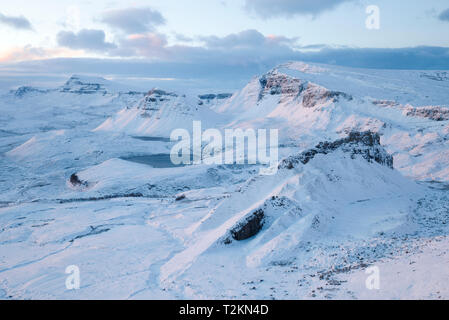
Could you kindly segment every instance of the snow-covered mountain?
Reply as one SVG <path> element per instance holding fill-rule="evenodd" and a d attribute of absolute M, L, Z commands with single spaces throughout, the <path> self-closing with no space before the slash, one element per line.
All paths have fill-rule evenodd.
<path fill-rule="evenodd" d="M 96 129 L 98 131 L 117 131 L 140 136 L 153 136 L 170 137 L 170 132 L 178 128 L 183 128 L 192 130 L 192 121 L 200 121 L 205 125 L 209 127 L 213 127 L 224 122 L 226 118 L 218 116 L 210 107 L 211 101 L 218 100 L 216 95 L 189 96 L 152 88 L 136 106 L 122 110 L 114 117 L 105 122 Z"/>
<path fill-rule="evenodd" d="M 434 265 L 447 263 L 448 234 L 449 126 L 449 80 L 444 71 L 401 71 L 356 69 L 291 61 L 252 79 L 247 86 L 232 95 L 218 92 L 200 95 L 152 89 L 146 93 L 135 92 L 107 80 L 73 75 L 62 87 L 48 89 L 23 87 L 1 98 L 0 133 L 0 247 L 0 298 L 263 298 L 449 298 L 449 292 L 444 284 L 449 272 Z M 204 129 L 279 129 L 279 170 L 272 176 L 259 175 L 259 165 L 198 165 L 174 166 L 168 157 L 173 143 L 168 140 L 173 129 L 184 128 L 191 131 L 193 121 L 201 121 Z M 65 288 L 65 267 L 78 265 L 81 275 L 81 290 L 70 291 Z M 381 290 L 371 291 L 365 287 L 365 269 L 371 266 L 380 267 Z"/>
<path fill-rule="evenodd" d="M 130 110 L 123 110 L 100 126 L 98 130 L 120 131 L 140 135 L 169 137 L 174 128 L 191 128 L 192 120 L 201 120 L 208 127 L 231 128 L 280 128 L 280 144 L 306 148 L 324 140 L 334 140 L 342 137 L 353 131 L 368 131 L 380 133 L 383 146 L 394 156 L 396 166 L 404 175 L 421 180 L 436 180 L 447 181 L 449 177 L 449 104 L 448 100 L 449 80 L 438 76 L 441 72 L 375 70 L 354 69 L 330 66 L 307 65 L 295 62 L 282 65 L 259 77 L 255 77 L 248 85 L 230 98 L 212 106 L 212 111 L 204 105 L 198 106 L 198 98 L 174 97 L 161 99 L 151 91 L 142 102 Z"/>

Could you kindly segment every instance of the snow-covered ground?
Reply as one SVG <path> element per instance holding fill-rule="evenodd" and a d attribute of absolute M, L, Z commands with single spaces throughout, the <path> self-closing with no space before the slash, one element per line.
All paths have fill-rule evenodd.
<path fill-rule="evenodd" d="M 448 299 L 449 195 L 449 73 L 445 71 L 403 71 L 355 69 L 291 61 L 255 78 L 233 96 L 221 91 L 198 94 L 151 89 L 147 92 L 139 92 L 103 79 L 76 75 L 57 88 L 21 87 L 0 97 L 0 299 L 224 299 L 408 299 Z M 168 155 L 174 143 L 168 140 L 173 129 L 182 128 L 192 131 L 192 121 L 201 121 L 204 129 L 279 129 L 279 168 L 275 175 L 259 175 L 260 165 L 200 165 L 173 166 Z M 66 267 L 75 265 L 80 270 L 80 289 L 66 289 Z M 379 287 L 371 290 L 365 285 L 373 266 L 378 272 Z"/>

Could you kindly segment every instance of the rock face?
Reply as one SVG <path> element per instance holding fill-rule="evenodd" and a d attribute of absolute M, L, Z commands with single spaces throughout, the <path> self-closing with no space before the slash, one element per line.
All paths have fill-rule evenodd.
<path fill-rule="evenodd" d="M 233 240 L 240 241 L 248 239 L 255 236 L 264 229 L 269 233 L 271 229 L 276 234 L 276 230 L 279 226 L 279 221 L 284 221 L 282 225 L 285 226 L 285 221 L 290 221 L 292 223 L 303 216 L 303 212 L 298 202 L 288 197 L 275 195 L 266 200 L 263 205 L 255 210 L 251 211 L 231 228 L 226 236 L 220 240 L 221 243 L 228 244 L 232 243 Z"/>
<path fill-rule="evenodd" d="M 275 71 L 272 71 L 259 78 L 259 81 L 261 88 L 259 95 L 259 100 L 261 100 L 264 96 L 269 95 L 276 95 L 297 96 L 304 90 L 305 82 L 295 78 L 279 73 Z"/>
<path fill-rule="evenodd" d="M 196 97 L 200 100 L 198 100 L 197 104 L 201 106 L 206 105 L 211 105 L 215 104 L 220 103 L 223 101 L 232 97 L 232 93 L 222 93 L 216 94 L 210 93 L 212 94 L 205 94 L 199 95 Z"/>
<path fill-rule="evenodd" d="M 87 182 L 83 181 L 80 180 L 77 174 L 76 175 L 75 173 L 70 176 L 70 183 L 74 186 L 87 186 Z"/>
<path fill-rule="evenodd" d="M 431 120 L 438 121 L 445 121 L 449 120 L 449 109 L 437 106 L 433 106 L 417 107 L 407 106 L 405 109 L 405 115 L 414 117 L 427 118 Z"/>
<path fill-rule="evenodd" d="M 371 162 L 375 161 L 380 164 L 393 168 L 393 157 L 386 152 L 384 148 L 380 144 L 380 138 L 379 133 L 367 132 L 351 132 L 348 137 L 331 142 L 321 142 L 314 148 L 305 151 L 298 155 L 289 157 L 281 162 L 278 169 L 292 169 L 298 165 L 299 163 L 306 164 L 310 161 L 318 154 L 327 154 L 339 149 L 348 154 L 353 158 L 357 155 L 361 155 L 366 161 Z"/>
<path fill-rule="evenodd" d="M 426 106 L 416 107 L 408 104 L 404 106 L 395 101 L 383 100 L 376 100 L 372 102 L 375 106 L 383 107 L 396 108 L 402 110 L 404 116 L 409 117 L 416 117 L 429 119 L 435 121 L 445 121 L 449 120 L 449 108 L 445 107 L 437 106 Z"/>
<path fill-rule="evenodd" d="M 156 112 L 158 112 L 163 104 L 170 101 L 174 98 L 176 98 L 179 96 L 177 94 L 157 89 L 152 89 L 147 93 L 137 106 L 138 110 L 139 109 L 145 112 L 141 116 L 149 117 Z"/>
<path fill-rule="evenodd" d="M 312 108 L 321 103 L 331 101 L 332 103 L 340 101 L 341 98 L 350 101 L 354 98 L 352 96 L 343 92 L 329 90 L 312 83 L 295 78 L 289 76 L 278 72 L 274 70 L 260 77 L 259 81 L 261 88 L 259 95 L 259 101 L 268 95 L 282 95 L 283 99 L 296 98 L 302 96 L 302 103 L 305 108 Z"/>
<path fill-rule="evenodd" d="M 352 96 L 347 94 L 343 92 L 328 90 L 324 88 L 311 83 L 309 83 L 303 94 L 303 106 L 306 108 L 312 108 L 321 103 L 328 101 L 335 103 L 340 101 L 340 99 L 345 99 L 349 101 L 353 100 Z"/>
<path fill-rule="evenodd" d="M 186 196 L 183 194 L 180 195 L 175 198 L 175 201 L 180 201 L 186 199 Z"/>
<path fill-rule="evenodd" d="M 265 215 L 263 210 L 259 209 L 253 213 L 243 222 L 239 224 L 230 231 L 231 235 L 234 240 L 240 241 L 248 239 L 256 235 L 262 228 L 264 223 L 264 219 Z"/>

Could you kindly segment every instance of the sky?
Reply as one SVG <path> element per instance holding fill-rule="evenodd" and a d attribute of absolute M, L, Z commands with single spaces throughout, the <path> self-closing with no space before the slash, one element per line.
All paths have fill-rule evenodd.
<path fill-rule="evenodd" d="M 399 69 L 449 69 L 449 1 L 445 0 L 324 0 L 194 0 L 190 1 L 168 0 L 79 0 L 37 0 L 4 1 L 0 7 L 0 75 L 12 77 L 21 73 L 44 73 L 48 74 L 91 73 L 153 79 L 190 79 L 195 86 L 195 79 L 213 79 L 226 82 L 236 78 L 243 80 L 285 61 L 301 60 L 357 67 Z"/>

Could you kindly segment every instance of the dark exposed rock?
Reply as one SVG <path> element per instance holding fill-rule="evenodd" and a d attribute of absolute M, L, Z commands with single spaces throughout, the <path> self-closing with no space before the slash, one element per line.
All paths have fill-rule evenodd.
<path fill-rule="evenodd" d="M 218 99 L 220 100 L 229 98 L 233 95 L 229 93 L 221 93 L 219 94 L 208 94 L 198 95 L 199 99 L 204 100 L 211 100 Z"/>
<path fill-rule="evenodd" d="M 231 93 L 220 93 L 222 94 L 217 94 L 217 99 L 227 99 L 233 96 L 232 95 Z"/>
<path fill-rule="evenodd" d="M 202 95 L 199 95 L 198 97 L 203 100 L 212 100 L 216 98 L 216 95 L 214 94 L 206 94 Z"/>
<path fill-rule="evenodd" d="M 62 204 L 64 203 L 85 202 L 90 202 L 108 200 L 112 199 L 125 198 L 140 198 L 145 196 L 141 193 L 128 193 L 124 194 L 117 194 L 109 195 L 94 197 L 83 198 L 63 199 L 58 199 L 58 202 Z"/>
<path fill-rule="evenodd" d="M 302 210 L 297 202 L 285 196 L 272 196 L 264 202 L 264 204 L 254 211 L 250 212 L 241 219 L 230 229 L 228 234 L 219 241 L 224 244 L 230 244 L 234 240 L 240 241 L 248 239 L 258 234 L 266 225 L 268 229 L 280 215 L 288 212 L 289 216 L 292 217 L 296 216 L 298 218 L 302 216 Z"/>
<path fill-rule="evenodd" d="M 445 121 L 449 120 L 449 108 L 438 106 L 426 106 L 416 107 L 409 105 L 403 106 L 398 103 L 394 101 L 384 100 L 376 100 L 372 102 L 375 106 L 384 107 L 393 107 L 402 109 L 405 116 L 412 117 L 426 118 L 435 121 Z"/>
<path fill-rule="evenodd" d="M 183 194 L 180 195 L 175 198 L 175 201 L 180 201 L 186 199 L 186 196 Z"/>
<path fill-rule="evenodd" d="M 314 148 L 305 151 L 298 155 L 292 156 L 282 161 L 279 166 L 279 169 L 292 169 L 300 163 L 305 165 L 310 161 L 318 154 L 327 154 L 339 149 L 340 149 L 349 154 L 353 159 L 356 155 L 360 155 L 369 162 L 374 162 L 393 168 L 393 157 L 386 152 L 384 148 L 380 144 L 380 138 L 379 133 L 367 132 L 351 132 L 348 137 L 331 142 L 321 142 Z"/>
<path fill-rule="evenodd" d="M 81 181 L 77 175 L 77 173 L 76 175 L 75 173 L 70 176 L 70 183 L 74 186 L 86 186 L 87 184 L 87 182 L 83 181 Z"/>
<path fill-rule="evenodd" d="M 252 237 L 258 233 L 262 229 L 264 222 L 264 216 L 265 218 L 264 212 L 261 208 L 253 213 L 243 222 L 239 224 L 230 231 L 232 238 L 238 241 L 246 240 Z"/>

